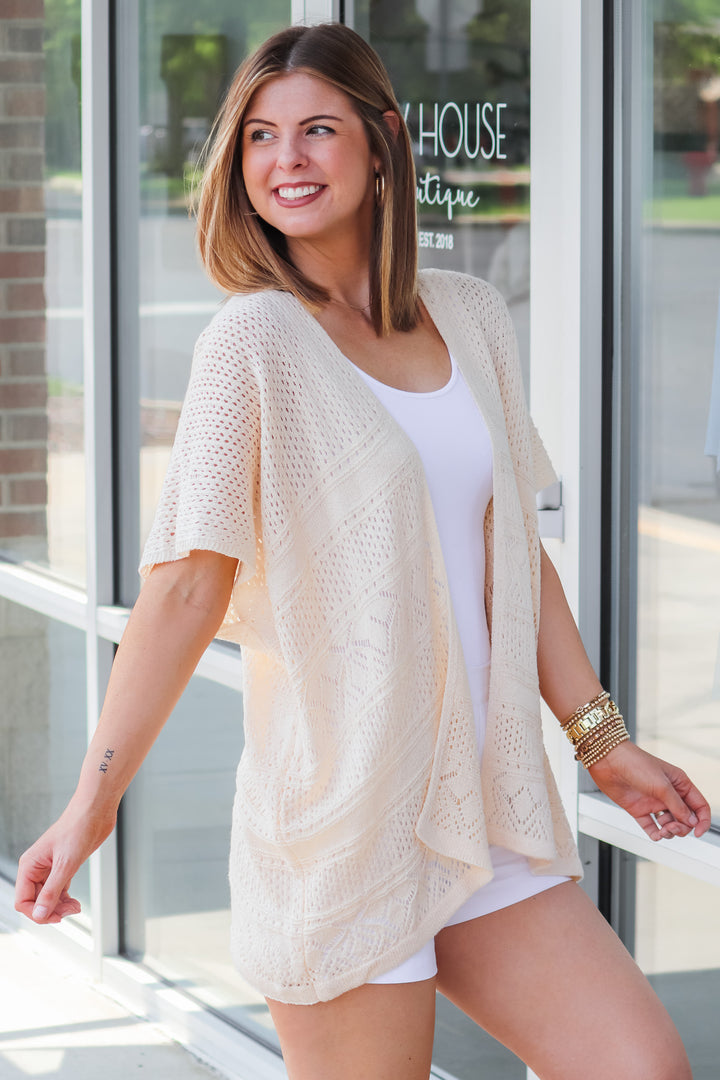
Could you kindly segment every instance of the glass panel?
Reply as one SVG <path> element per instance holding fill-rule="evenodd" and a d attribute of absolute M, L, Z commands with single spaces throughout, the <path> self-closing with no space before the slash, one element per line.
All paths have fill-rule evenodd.
<path fill-rule="evenodd" d="M 720 992 L 720 938 L 717 933 L 717 915 L 720 896 L 718 889 L 658 865 L 638 860 L 637 871 L 636 923 L 636 958 L 671 1015 L 681 1034 L 690 1059 L 694 1080 L 714 1080 L 718 1073 L 718 1044 L 716 1006 Z"/>
<path fill-rule="evenodd" d="M 276 1045 L 275 1037 L 263 997 L 245 984 L 231 963 L 229 948 L 230 919 L 228 873 L 231 815 L 237 765 L 242 749 L 242 699 L 238 693 L 197 677 L 190 684 L 125 797 L 122 814 L 124 865 L 124 947 L 129 956 L 143 960 L 169 980 L 181 982 L 183 990 Z"/>
<path fill-rule="evenodd" d="M 518 335 L 526 387 L 529 373 L 530 0 L 401 0 L 355 0 L 355 27 L 378 51 L 386 65 L 410 129 L 418 177 L 419 265 L 455 269 L 488 279 L 500 290 L 508 303 Z M 444 999 L 439 996 L 434 1061 L 451 1075 L 468 1080 L 482 1072 L 502 1080 L 525 1080 L 526 1066 Z"/>
<path fill-rule="evenodd" d="M 189 188 L 199 153 L 233 73 L 248 52 L 291 21 L 290 0 L 268 0 L 263 5 L 237 0 L 141 0 L 117 12 L 127 54 L 121 76 L 137 79 L 119 106 L 127 112 L 122 128 L 128 139 L 140 138 L 118 165 L 120 172 L 135 160 L 126 182 L 136 193 L 121 204 L 126 217 L 119 235 L 121 326 L 121 420 L 125 459 L 139 452 L 139 474 L 128 473 L 121 502 L 133 484 L 132 501 L 123 503 L 123 599 L 129 603 L 134 596 L 139 547 L 151 526 L 189 374 L 194 341 L 217 309 L 222 296 L 207 280 L 195 252 L 195 223 L 189 216 Z M 277 1043 L 263 998 L 244 984 L 230 960 L 228 865 L 231 817 L 236 768 L 242 748 L 242 699 L 237 693 L 196 676 L 188 688 L 123 802 L 122 846 L 124 863 L 123 908 L 124 948 L 199 1000 L 276 1047 Z"/>
<path fill-rule="evenodd" d="M 266 0 L 262 5 L 234 0 L 140 0 L 139 110 L 140 158 L 139 288 L 140 422 L 140 544 L 148 532 L 158 498 L 188 378 L 193 343 L 217 309 L 221 294 L 207 281 L 196 254 L 194 221 L 188 217 L 189 185 L 197 158 L 231 77 L 247 53 L 291 21 L 290 0 Z"/>
<path fill-rule="evenodd" d="M 480 1077 L 487 1077 L 493 1080 L 527 1080 L 527 1067 L 512 1053 L 446 999 L 439 992 L 436 997 L 436 1025 L 433 1052 L 433 1063 L 442 1068 L 443 1073 L 454 1080 L 475 1080 Z"/>
<path fill-rule="evenodd" d="M 508 302 L 519 339 L 527 386 L 529 347 L 530 85 L 530 0 L 371 0 L 355 0 L 355 27 L 377 49 L 388 69 L 399 101 L 404 110 L 413 142 L 418 179 L 420 265 L 455 269 L 491 280 Z"/>
<path fill-rule="evenodd" d="M 720 481 L 716 470 L 720 448 L 720 337 L 718 319 L 720 276 L 720 29 L 717 7 L 694 0 L 679 4 L 656 0 L 645 4 L 647 48 L 652 61 L 646 73 L 643 102 L 649 168 L 645 175 L 645 204 L 642 330 L 640 346 L 638 660 L 637 722 L 641 744 L 687 769 L 715 806 L 720 808 L 720 773 L 716 767 L 720 742 Z"/>
<path fill-rule="evenodd" d="M 44 4 L 28 4 L 27 18 L 2 18 L 2 145 L 0 149 L 0 271 L 3 315 L 0 339 L 0 551 L 11 558 L 33 561 L 80 585 L 85 581 L 85 510 L 84 506 L 80 107 L 80 0 Z"/>
<path fill-rule="evenodd" d="M 0 677 L 3 705 L 0 715 L 0 851 L 0 873 L 14 881 L 18 856 L 60 815 L 74 789 L 87 742 L 85 690 L 85 634 L 0 597 Z M 72 892 L 84 906 L 78 922 L 89 923 L 89 872 L 86 864 L 74 878 Z"/>

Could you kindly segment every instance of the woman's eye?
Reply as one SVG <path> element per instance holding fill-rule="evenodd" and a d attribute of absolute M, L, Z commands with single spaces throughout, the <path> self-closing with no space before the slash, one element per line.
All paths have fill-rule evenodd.
<path fill-rule="evenodd" d="M 271 133 L 265 130 L 259 129 L 254 129 L 250 134 L 250 142 L 257 142 L 266 141 L 271 137 Z"/>
<path fill-rule="evenodd" d="M 308 134 L 319 134 L 321 135 L 329 133 L 333 133 L 333 129 L 326 125 L 320 124 L 316 124 L 311 126 L 308 130 Z"/>

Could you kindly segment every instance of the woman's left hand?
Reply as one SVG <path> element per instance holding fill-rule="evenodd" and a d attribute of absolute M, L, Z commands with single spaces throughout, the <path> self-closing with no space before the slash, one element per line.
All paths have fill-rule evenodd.
<path fill-rule="evenodd" d="M 693 829 L 696 837 L 703 835 L 711 824 L 711 811 L 707 801 L 682 770 L 648 753 L 627 740 L 617 746 L 590 768 L 589 772 L 599 789 L 630 814 L 653 841 L 688 835 Z"/>

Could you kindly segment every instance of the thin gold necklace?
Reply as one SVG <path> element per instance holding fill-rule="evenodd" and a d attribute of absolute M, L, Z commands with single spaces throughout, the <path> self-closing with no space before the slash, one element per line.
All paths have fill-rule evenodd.
<path fill-rule="evenodd" d="M 370 311 L 371 307 L 371 302 L 362 307 L 355 306 L 345 301 L 331 297 L 330 302 L 347 308 L 354 311 L 364 314 Z"/>

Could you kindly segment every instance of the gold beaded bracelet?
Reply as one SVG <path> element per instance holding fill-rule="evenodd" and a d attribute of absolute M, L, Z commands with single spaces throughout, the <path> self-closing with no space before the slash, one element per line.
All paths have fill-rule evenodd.
<path fill-rule="evenodd" d="M 580 707 L 562 723 L 562 728 L 576 751 L 575 756 L 585 769 L 590 768 L 619 744 L 630 739 L 622 716 L 607 691 L 603 691 L 596 698 Z"/>
<path fill-rule="evenodd" d="M 617 711 L 614 715 L 605 718 L 602 723 L 594 727 L 589 731 L 573 741 L 576 751 L 581 755 L 594 744 L 619 729 L 624 729 L 623 717 Z"/>
<path fill-rule="evenodd" d="M 576 756 L 578 760 L 585 757 L 589 752 L 595 749 L 601 744 L 613 739 L 618 736 L 622 735 L 626 731 L 623 719 L 618 714 L 618 718 L 607 726 L 593 733 L 576 746 Z"/>
<path fill-rule="evenodd" d="M 620 734 L 599 748 L 594 752 L 590 752 L 587 756 L 582 759 L 581 762 L 586 770 L 592 767 L 612 750 L 623 742 L 629 740 L 630 736 L 626 729 Z"/>

